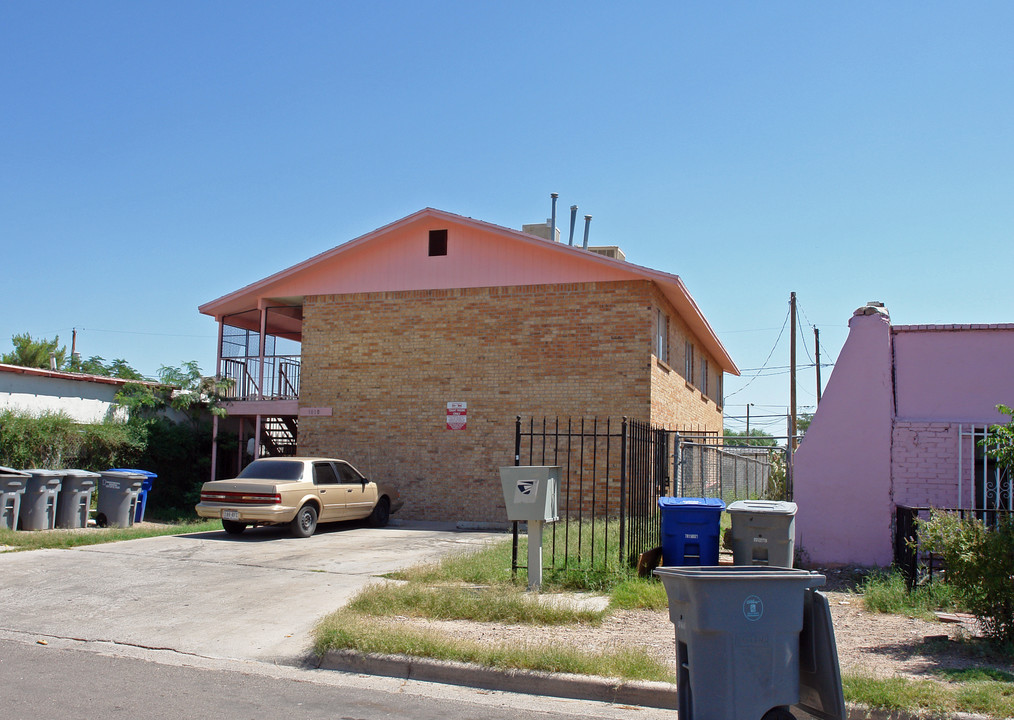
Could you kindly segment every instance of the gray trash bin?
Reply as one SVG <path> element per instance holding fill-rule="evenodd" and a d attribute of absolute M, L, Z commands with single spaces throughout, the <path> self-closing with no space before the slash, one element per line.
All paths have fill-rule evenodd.
<path fill-rule="evenodd" d="M 133 525 L 138 498 L 146 476 L 140 474 L 121 471 L 103 471 L 99 480 L 96 523 L 99 527 L 113 526 L 118 527 L 129 527 Z"/>
<path fill-rule="evenodd" d="M 30 477 L 28 473 L 0 466 L 0 527 L 12 530 L 17 530 L 20 506 L 26 483 Z"/>
<path fill-rule="evenodd" d="M 766 565 L 790 568 L 794 565 L 794 519 L 797 509 L 796 504 L 791 502 L 756 500 L 741 500 L 730 504 L 726 509 L 731 518 L 733 561 L 735 565 Z"/>
<path fill-rule="evenodd" d="M 25 471 L 32 477 L 27 480 L 19 511 L 19 528 L 23 530 L 45 530 L 54 528 L 58 502 L 58 498 L 64 475 L 62 471 L 42 469 L 29 469 Z"/>
<path fill-rule="evenodd" d="M 825 583 L 824 575 L 779 567 L 721 566 L 717 567 L 659 567 L 653 572 L 663 580 L 669 602 L 670 618 L 675 627 L 678 675 L 678 714 L 680 720 L 792 720 L 791 705 L 820 710 L 819 718 L 846 718 L 836 651 L 827 602 L 820 606 L 815 588 Z M 810 649 L 801 665 L 802 637 L 806 638 Z M 809 604 L 810 626 L 804 630 L 804 621 Z M 819 621 L 814 623 L 813 616 L 823 612 Z"/>
<path fill-rule="evenodd" d="M 96 480 L 101 476 L 97 473 L 76 469 L 63 470 L 65 474 L 58 500 L 55 526 L 59 528 L 87 528 L 92 493 L 96 484 Z"/>

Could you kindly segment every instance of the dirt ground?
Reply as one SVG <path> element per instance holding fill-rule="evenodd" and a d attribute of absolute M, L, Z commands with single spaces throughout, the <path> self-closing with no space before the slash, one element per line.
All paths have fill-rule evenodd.
<path fill-rule="evenodd" d="M 958 622 L 930 621 L 898 615 L 867 612 L 863 605 L 862 597 L 851 591 L 853 575 L 832 571 L 823 571 L 829 580 L 823 591 L 827 595 L 832 612 L 840 666 L 843 673 L 856 673 L 878 677 L 902 676 L 908 678 L 942 680 L 932 670 L 990 667 L 1014 673 L 1014 661 L 983 657 L 974 643 L 956 642 L 978 637 L 974 619 L 965 617 Z M 588 651 L 634 646 L 642 647 L 675 670 L 674 628 L 666 611 L 622 611 L 611 614 L 600 626 L 576 626 L 525 628 L 519 626 L 459 621 L 427 621 L 396 618 L 397 622 L 407 622 L 414 626 L 432 629 L 445 636 L 488 643 L 516 642 L 519 636 L 528 636 L 533 643 L 567 644 Z"/>

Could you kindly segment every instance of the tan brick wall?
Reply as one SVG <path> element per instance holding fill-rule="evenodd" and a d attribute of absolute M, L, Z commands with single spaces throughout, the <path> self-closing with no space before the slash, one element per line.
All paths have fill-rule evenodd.
<path fill-rule="evenodd" d="M 656 308 L 661 308 L 669 317 L 668 363 L 663 362 L 653 355 L 651 365 L 651 419 L 653 423 L 671 429 L 721 433 L 723 426 L 722 409 L 715 403 L 719 392 L 719 369 L 713 358 L 704 352 L 702 343 L 694 336 L 663 295 L 653 287 L 651 298 Z M 686 364 L 686 342 L 687 338 L 694 344 L 694 378 L 689 379 L 684 376 Z M 707 359 L 708 369 L 708 394 L 703 394 L 701 385 L 702 359 Z"/>
<path fill-rule="evenodd" d="M 405 518 L 502 521 L 505 517 L 497 467 L 513 464 L 514 417 L 547 415 L 649 418 L 656 372 L 651 352 L 652 285 L 648 280 L 518 287 L 376 293 L 306 297 L 304 304 L 301 406 L 333 407 L 333 417 L 300 417 L 299 453 L 345 456 L 368 476 L 397 485 L 406 501 Z M 467 429 L 459 431 L 446 430 L 446 404 L 453 401 L 467 403 Z"/>

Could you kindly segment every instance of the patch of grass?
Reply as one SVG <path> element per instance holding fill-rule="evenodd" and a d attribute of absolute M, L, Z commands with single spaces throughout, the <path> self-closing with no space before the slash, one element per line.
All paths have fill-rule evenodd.
<path fill-rule="evenodd" d="M 906 710 L 915 709 L 937 711 L 954 710 L 953 704 L 945 697 L 940 684 L 927 680 L 917 681 L 899 677 L 878 678 L 857 674 L 843 674 L 842 679 L 844 694 L 847 701 L 859 703 L 875 709 L 892 710 Z"/>
<path fill-rule="evenodd" d="M 866 609 L 873 612 L 900 614 L 934 620 L 933 610 L 953 610 L 959 608 L 957 595 L 953 587 L 943 582 L 936 582 L 916 587 L 909 592 L 901 575 L 897 573 L 875 574 L 868 576 L 860 589 Z"/>
<path fill-rule="evenodd" d="M 665 610 L 668 605 L 664 588 L 656 578 L 638 579 L 629 568 L 622 572 L 610 571 L 589 567 L 590 559 L 589 555 L 583 559 L 575 556 L 568 566 L 560 569 L 544 568 L 542 589 L 544 593 L 565 592 L 597 592 L 611 595 L 611 608 L 616 609 L 644 609 Z M 447 557 L 437 563 L 422 565 L 386 575 L 386 578 L 427 585 L 467 584 L 487 586 L 510 585 L 521 588 L 527 584 L 527 577 L 524 570 L 519 570 L 517 579 L 510 578 L 511 542 L 509 538 L 476 551 L 456 554 Z M 523 534 L 519 539 L 519 562 L 525 562 L 527 558 L 527 538 Z M 607 529 L 604 522 L 595 537 L 601 543 L 600 552 L 611 546 L 606 543 L 603 534 Z M 544 555 L 549 553 L 552 540 L 548 533 L 544 539 Z M 591 543 L 591 532 L 587 531 L 587 538 Z"/>
<path fill-rule="evenodd" d="M 875 709 L 887 710 L 926 711 L 938 713 L 968 712 L 985 714 L 990 717 L 1005 718 L 1014 716 L 1014 678 L 1006 680 L 991 678 L 992 671 L 959 671 L 955 678 L 962 681 L 950 683 L 940 683 L 927 680 L 912 680 L 897 677 L 887 678 L 876 678 L 855 674 L 846 674 L 842 677 L 845 697 L 848 701 L 862 704 Z M 1012 677 L 1005 673 L 996 671 L 999 676 Z"/>
<path fill-rule="evenodd" d="M 632 578 L 624 581 L 614 587 L 611 593 L 610 609 L 627 610 L 644 609 L 661 611 L 668 610 L 668 599 L 663 584 L 654 578 Z"/>
<path fill-rule="evenodd" d="M 480 622 L 496 622 L 538 625 L 558 625 L 576 623 L 599 624 L 605 612 L 572 607 L 566 603 L 554 602 L 552 596 L 543 595 L 535 596 L 524 592 L 519 588 L 505 584 L 473 587 L 453 586 L 429 586 L 418 583 L 373 585 L 359 592 L 348 605 L 349 609 L 364 615 L 383 616 L 397 615 L 445 620 L 466 620 Z"/>
<path fill-rule="evenodd" d="M 314 630 L 315 649 L 320 656 L 332 649 L 350 649 L 365 653 L 402 654 L 448 661 L 474 663 L 493 668 L 601 675 L 631 680 L 676 681 L 666 667 L 642 651 L 626 649 L 611 652 L 591 653 L 579 651 L 559 645 L 529 643 L 493 644 L 445 640 L 439 633 L 420 630 L 401 625 L 379 627 L 346 610 L 340 610 L 324 618 Z"/>
<path fill-rule="evenodd" d="M 32 531 L 12 531 L 6 528 L 0 529 L 0 545 L 13 547 L 17 550 L 30 550 L 54 548 L 67 548 L 152 537 L 214 531 L 223 529 L 219 520 L 206 520 L 198 522 L 182 522 L 159 525 L 134 526 L 126 528 L 98 528 Z"/>
<path fill-rule="evenodd" d="M 947 669 L 940 669 L 934 673 L 950 681 L 958 682 L 995 681 L 1009 683 L 1014 683 L 1014 675 L 1005 671 L 993 668 L 975 667 L 977 668 Z"/>
<path fill-rule="evenodd" d="M 503 584 L 511 582 L 511 540 L 506 540 L 494 543 L 476 551 L 456 553 L 447 556 L 437 563 L 424 564 L 388 574 L 388 578 L 418 583 L 435 584 L 458 582 L 479 585 Z M 524 546 L 525 553 L 528 546 Z"/>

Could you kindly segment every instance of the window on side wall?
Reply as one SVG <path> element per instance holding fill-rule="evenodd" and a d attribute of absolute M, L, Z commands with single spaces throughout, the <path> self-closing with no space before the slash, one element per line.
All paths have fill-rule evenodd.
<path fill-rule="evenodd" d="M 688 340 L 685 343 L 685 364 L 684 375 L 685 379 L 688 383 L 693 384 L 694 372 L 694 344 Z"/>
<path fill-rule="evenodd" d="M 665 363 L 669 363 L 669 354 L 668 350 L 669 342 L 669 318 L 661 309 L 657 309 L 656 318 L 656 344 L 655 342 L 656 357 L 661 361 Z"/>
<path fill-rule="evenodd" d="M 703 396 L 708 396 L 709 385 L 708 380 L 709 366 L 707 358 L 702 357 L 701 362 L 701 392 Z"/>

